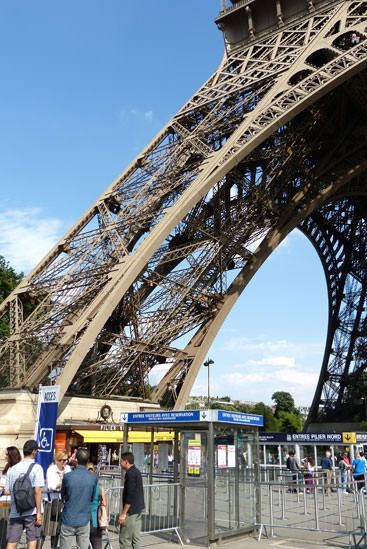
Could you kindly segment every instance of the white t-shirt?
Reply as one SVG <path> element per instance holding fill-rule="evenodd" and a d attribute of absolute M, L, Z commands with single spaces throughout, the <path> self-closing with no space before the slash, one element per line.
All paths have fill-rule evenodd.
<path fill-rule="evenodd" d="M 55 463 L 52 463 L 47 470 L 47 476 L 46 474 L 47 482 L 47 487 L 49 491 L 55 491 L 59 492 L 61 490 L 61 486 L 62 480 L 65 474 L 71 471 L 70 465 L 65 465 L 64 470 L 60 470 Z"/>
<path fill-rule="evenodd" d="M 30 466 L 35 461 L 26 457 L 20 462 L 9 469 L 7 473 L 5 486 L 6 490 L 10 491 L 11 497 L 11 503 L 10 518 L 16 518 L 36 514 L 36 507 L 32 510 L 21 513 L 17 512 L 13 496 L 13 487 L 15 482 L 20 475 L 27 473 Z M 44 476 L 42 467 L 38 464 L 35 464 L 30 474 L 30 479 L 33 487 L 44 487 Z"/>

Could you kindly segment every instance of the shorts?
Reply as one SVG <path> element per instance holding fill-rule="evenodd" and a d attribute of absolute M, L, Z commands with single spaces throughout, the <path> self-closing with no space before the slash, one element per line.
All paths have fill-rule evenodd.
<path fill-rule="evenodd" d="M 36 515 L 29 515 L 22 517 L 10 518 L 7 533 L 7 543 L 19 543 L 24 529 L 26 532 L 26 539 L 27 543 L 37 540 L 41 539 L 41 526 L 36 526 L 35 522 L 36 518 Z"/>

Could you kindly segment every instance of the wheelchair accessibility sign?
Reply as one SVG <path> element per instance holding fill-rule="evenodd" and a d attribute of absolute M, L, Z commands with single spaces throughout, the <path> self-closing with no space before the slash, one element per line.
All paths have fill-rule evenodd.
<path fill-rule="evenodd" d="M 53 446 L 54 430 L 51 428 L 41 428 L 39 434 L 39 444 L 38 442 L 39 447 L 38 451 L 41 452 L 52 452 L 53 450 Z"/>

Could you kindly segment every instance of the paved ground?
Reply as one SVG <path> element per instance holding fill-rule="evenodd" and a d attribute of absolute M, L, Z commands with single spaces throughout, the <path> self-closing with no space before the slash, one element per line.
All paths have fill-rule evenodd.
<path fill-rule="evenodd" d="M 264 548 L 293 549 L 317 549 L 322 547 L 332 549 L 349 548 L 348 538 L 337 538 L 333 535 L 317 532 L 313 533 L 309 533 L 293 531 L 286 533 L 279 532 L 278 536 L 270 539 L 264 538 L 259 542 L 252 536 L 246 536 L 223 542 L 219 547 L 223 547 L 223 549 L 260 549 Z M 166 541 L 154 536 L 143 536 L 143 549 L 179 549 L 179 544 Z M 203 546 L 184 546 L 193 549 L 202 549 Z M 113 544 L 113 549 L 118 549 L 118 545 Z"/>

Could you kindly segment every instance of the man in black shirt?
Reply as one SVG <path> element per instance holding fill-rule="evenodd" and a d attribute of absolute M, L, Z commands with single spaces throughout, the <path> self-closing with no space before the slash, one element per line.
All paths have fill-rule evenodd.
<path fill-rule="evenodd" d="M 140 471 L 134 466 L 134 455 L 130 452 L 126 452 L 121 455 L 121 467 L 126 471 L 123 492 L 123 508 L 119 516 L 118 521 L 120 525 L 120 534 L 119 539 L 120 549 L 140 549 L 141 545 L 141 514 L 145 507 L 142 479 Z"/>

